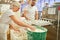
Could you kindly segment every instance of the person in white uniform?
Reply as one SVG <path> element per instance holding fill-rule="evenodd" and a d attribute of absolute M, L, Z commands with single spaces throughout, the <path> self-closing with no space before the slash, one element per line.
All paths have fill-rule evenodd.
<path fill-rule="evenodd" d="M 14 16 L 14 12 L 17 12 L 20 8 L 20 4 L 17 2 L 13 2 L 11 6 L 11 9 L 9 9 L 1 16 L 0 21 L 0 40 L 7 40 L 7 32 L 9 28 L 10 25 L 10 28 L 14 29 L 13 24 L 12 26 L 12 21 L 13 21 L 18 25 L 24 27 L 32 29 L 30 30 L 35 30 L 35 27 L 27 24 L 17 19 L 15 15 Z"/>
<path fill-rule="evenodd" d="M 36 1 L 37 0 L 29 0 L 30 4 L 29 2 L 29 5 L 26 6 L 23 11 L 24 17 L 28 20 L 38 20 L 38 10 L 36 6 L 35 7 Z"/>

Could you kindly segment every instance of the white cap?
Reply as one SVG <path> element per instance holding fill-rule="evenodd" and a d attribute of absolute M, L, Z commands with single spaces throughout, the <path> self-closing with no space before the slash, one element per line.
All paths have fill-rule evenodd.
<path fill-rule="evenodd" d="M 20 3 L 18 2 L 12 2 L 11 6 L 12 5 L 14 5 L 20 8 Z"/>

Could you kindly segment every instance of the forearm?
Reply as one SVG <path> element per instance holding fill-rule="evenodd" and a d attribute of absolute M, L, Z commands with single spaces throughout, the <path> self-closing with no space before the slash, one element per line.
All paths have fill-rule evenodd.
<path fill-rule="evenodd" d="M 9 28 L 12 29 L 14 29 L 14 26 L 10 24 L 9 23 Z"/>
<path fill-rule="evenodd" d="M 20 30 L 15 28 L 13 25 L 9 24 L 10 25 L 9 28 L 14 30 L 20 32 Z"/>
<path fill-rule="evenodd" d="M 20 26 L 30 28 L 30 25 L 27 24 L 21 21 L 15 23 L 18 24 Z"/>
<path fill-rule="evenodd" d="M 24 17 L 28 20 L 31 20 L 27 17 Z"/>
<path fill-rule="evenodd" d="M 27 15 L 28 13 L 28 11 L 26 9 L 23 14 L 24 16 L 27 20 L 30 20 Z"/>
<path fill-rule="evenodd" d="M 36 13 L 35 16 L 35 20 L 38 20 L 38 13 Z"/>
<path fill-rule="evenodd" d="M 9 17 L 18 25 L 24 27 L 31 28 L 31 26 L 21 21 L 14 16 L 13 15 Z"/>
<path fill-rule="evenodd" d="M 24 16 L 28 21 L 29 19 L 25 14 Z"/>
<path fill-rule="evenodd" d="M 38 15 L 36 15 L 36 20 L 38 20 Z"/>

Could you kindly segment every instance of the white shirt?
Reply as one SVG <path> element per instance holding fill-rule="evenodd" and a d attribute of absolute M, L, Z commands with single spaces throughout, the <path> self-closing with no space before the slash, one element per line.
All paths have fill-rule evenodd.
<path fill-rule="evenodd" d="M 3 33 L 1 32 L 6 33 L 9 28 L 9 23 L 10 25 L 12 21 L 10 17 L 8 16 L 14 15 L 14 12 L 12 10 L 8 10 L 1 16 L 0 21 L 0 33 Z"/>
<path fill-rule="evenodd" d="M 11 21 L 11 18 L 8 16 L 14 15 L 14 12 L 12 10 L 8 10 L 1 16 L 0 21 L 2 23 L 8 23 L 8 25 Z"/>
<path fill-rule="evenodd" d="M 38 11 L 36 6 L 33 6 L 33 7 L 29 5 L 28 5 L 23 9 L 28 11 L 26 12 L 28 12 L 26 16 L 32 20 L 35 20 L 35 12 Z"/>

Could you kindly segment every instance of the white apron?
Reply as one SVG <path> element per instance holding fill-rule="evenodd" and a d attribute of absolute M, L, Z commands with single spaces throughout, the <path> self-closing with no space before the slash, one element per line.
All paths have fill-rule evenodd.
<path fill-rule="evenodd" d="M 7 40 L 7 32 L 9 28 L 9 25 L 4 23 L 0 23 L 0 40 Z"/>

